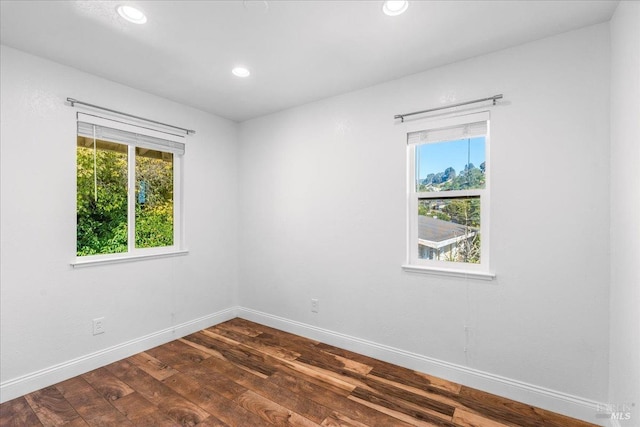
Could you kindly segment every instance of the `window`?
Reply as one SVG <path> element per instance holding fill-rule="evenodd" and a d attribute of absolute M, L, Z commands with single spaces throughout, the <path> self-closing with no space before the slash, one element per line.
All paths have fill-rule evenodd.
<path fill-rule="evenodd" d="M 184 152 L 184 137 L 122 122 L 82 113 L 78 113 L 76 160 L 77 176 L 76 184 L 77 218 L 76 263 L 184 252 L 181 248 L 181 165 Z"/>
<path fill-rule="evenodd" d="M 462 274 L 487 278 L 494 277 L 489 271 L 489 236 L 488 232 L 489 218 L 489 113 L 477 113 L 458 117 L 454 117 L 416 126 L 406 131 L 408 155 L 408 264 L 405 269 L 413 271 L 432 271 L 440 273 Z"/>

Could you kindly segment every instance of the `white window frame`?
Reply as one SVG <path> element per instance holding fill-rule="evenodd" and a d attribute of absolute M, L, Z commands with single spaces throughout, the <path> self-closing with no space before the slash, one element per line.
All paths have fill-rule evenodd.
<path fill-rule="evenodd" d="M 403 136 L 407 144 L 407 262 L 401 267 L 408 272 L 432 274 L 476 279 L 491 280 L 495 278 L 495 274 L 490 269 L 490 188 L 491 184 L 490 145 L 490 115 L 488 111 L 453 116 L 433 120 L 422 120 L 403 124 L 402 130 Z M 455 190 L 443 192 L 418 192 L 416 188 L 416 147 L 422 144 L 409 143 L 409 135 L 416 132 L 434 130 L 466 125 L 486 121 L 487 129 L 485 136 L 485 168 L 486 172 L 484 189 Z M 418 230 L 418 207 L 420 199 L 426 199 L 468 197 L 480 197 L 480 204 L 481 262 L 477 264 L 423 259 L 419 259 Z M 443 142 L 455 139 L 444 139 Z M 468 135 L 471 137 L 480 135 Z"/>
<path fill-rule="evenodd" d="M 128 229 L 128 251 L 122 253 L 76 256 L 71 265 L 76 268 L 95 265 L 127 262 L 153 258 L 158 258 L 185 255 L 189 252 L 185 249 L 183 212 L 184 208 L 183 189 L 183 154 L 173 152 L 173 246 L 139 248 L 135 248 L 135 209 L 136 205 L 135 188 L 136 183 L 135 174 L 135 150 L 142 145 L 132 142 L 121 142 L 114 139 L 112 142 L 128 146 L 127 153 Z M 119 118 L 113 119 L 88 113 L 77 112 L 77 121 L 89 124 L 164 140 L 169 144 L 174 143 L 185 144 L 186 135 L 179 135 L 172 131 L 168 131 L 157 126 L 141 125 Z M 141 143 L 146 148 L 151 148 L 158 151 L 171 152 L 171 150 L 162 147 Z M 77 159 L 75 164 L 77 168 Z"/>

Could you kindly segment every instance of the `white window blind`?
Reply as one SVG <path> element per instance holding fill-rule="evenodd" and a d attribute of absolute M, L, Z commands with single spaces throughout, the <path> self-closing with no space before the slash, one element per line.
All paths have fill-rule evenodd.
<path fill-rule="evenodd" d="M 458 125 L 444 128 L 440 128 L 428 130 L 424 130 L 413 132 L 407 134 L 407 144 L 417 144 L 432 143 L 446 141 L 451 141 L 476 137 L 486 135 L 487 133 L 487 121 L 481 121 L 479 122 L 469 123 L 462 125 Z"/>
<path fill-rule="evenodd" d="M 184 154 L 185 148 L 184 137 L 182 136 L 119 122 L 78 112 L 77 132 L 79 136 L 93 138 L 130 145 L 143 148 L 168 152 L 179 155 Z"/>

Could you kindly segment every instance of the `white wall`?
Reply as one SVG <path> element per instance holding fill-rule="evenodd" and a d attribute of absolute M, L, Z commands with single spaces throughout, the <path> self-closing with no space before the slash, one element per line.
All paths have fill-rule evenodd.
<path fill-rule="evenodd" d="M 70 68 L 2 46 L 1 56 L 1 301 L 1 362 L 2 400 L 58 380 L 158 342 L 173 339 L 180 333 L 216 321 L 215 315 L 234 306 L 237 286 L 236 228 L 236 156 L 237 124 Z M 64 104 L 67 96 L 196 130 L 187 140 L 184 178 L 187 256 L 79 269 L 69 266 L 75 255 L 75 109 Z M 92 318 L 105 316 L 106 334 L 92 336 Z M 50 367 L 56 372 L 47 377 Z"/>
<path fill-rule="evenodd" d="M 637 399 L 637 366 L 626 354 L 637 349 L 637 309 L 637 242 L 624 233 L 629 223 L 623 212 L 637 212 L 638 199 L 622 197 L 638 191 L 637 152 L 637 103 L 629 102 L 623 81 L 634 72 L 625 62 L 638 44 L 628 9 L 637 14 L 637 5 L 620 7 L 613 24 L 613 76 L 609 75 L 609 24 L 603 24 L 480 57 L 243 123 L 237 136 L 234 123 L 3 46 L 1 53 L 1 193 L 1 312 L 0 401 L 60 379 L 124 354 L 233 315 L 235 304 L 269 315 L 454 365 L 561 394 L 599 401 Z M 197 130 L 187 143 L 185 187 L 188 256 L 74 270 L 69 265 L 75 250 L 75 111 L 63 102 L 69 96 Z M 492 109 L 492 267 L 498 278 L 492 282 L 412 275 L 399 269 L 405 258 L 405 149 L 401 126 L 392 115 L 459 100 L 478 98 L 504 92 L 504 103 Z M 91 336 L 91 318 L 106 316 L 106 334 Z M 320 299 L 320 313 L 310 313 L 310 298 Z M 609 281 L 612 285 L 611 334 L 609 327 Z M 613 127 L 609 128 L 610 81 Z"/>
<path fill-rule="evenodd" d="M 240 274 L 240 304 L 248 309 L 376 343 L 581 398 L 605 401 L 608 394 L 609 164 L 609 28 L 605 23 L 422 73 L 240 124 Z M 405 259 L 405 214 L 406 149 L 402 136 L 403 125 L 393 120 L 394 114 L 424 109 L 446 103 L 486 97 L 498 93 L 506 95 L 503 104 L 491 109 L 491 179 L 491 261 L 498 278 L 493 282 L 413 275 L 399 268 Z M 310 311 L 310 298 L 319 298 L 320 313 Z M 471 327 L 465 356 L 465 324 Z"/>
<path fill-rule="evenodd" d="M 620 2 L 611 23 L 612 58 L 611 63 L 611 278 L 610 317 L 610 391 L 609 402 L 621 412 L 626 412 L 625 408 L 632 408 L 631 419 L 623 425 L 638 425 L 640 417 L 638 406 L 640 402 L 640 269 L 638 265 L 640 258 L 640 225 L 638 221 L 640 209 L 640 25 L 640 2 Z"/>

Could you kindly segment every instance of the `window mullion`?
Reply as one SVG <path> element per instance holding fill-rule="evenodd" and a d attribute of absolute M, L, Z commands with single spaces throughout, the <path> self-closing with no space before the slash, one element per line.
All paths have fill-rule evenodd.
<path fill-rule="evenodd" d="M 464 190 L 454 190 L 443 192 L 444 191 L 424 192 L 418 192 L 414 193 L 418 199 L 439 199 L 446 198 L 450 199 L 470 197 L 481 197 L 485 194 L 485 189 L 466 189 Z"/>
<path fill-rule="evenodd" d="M 128 159 L 127 163 L 128 167 L 128 217 L 127 215 L 128 221 L 128 252 L 132 253 L 135 249 L 135 238 L 136 234 L 135 229 L 135 210 L 136 206 L 135 193 L 135 185 L 136 181 L 135 172 L 135 146 L 129 144 L 128 149 Z"/>
<path fill-rule="evenodd" d="M 407 175 L 408 201 L 407 224 L 407 232 L 408 236 L 407 243 L 407 252 L 408 262 L 411 264 L 415 264 L 417 260 L 418 240 L 417 213 L 418 200 L 416 189 L 416 145 L 409 145 L 407 152 L 407 160 L 408 164 Z"/>
<path fill-rule="evenodd" d="M 173 217 L 174 221 L 173 238 L 174 236 L 173 244 L 181 248 L 184 247 L 184 226 L 182 214 L 182 209 L 177 208 L 183 206 L 183 198 L 182 185 L 181 185 L 183 178 L 183 160 L 181 156 L 174 156 L 173 167 L 174 176 L 173 177 L 173 198 L 174 196 L 173 205 Z"/>

